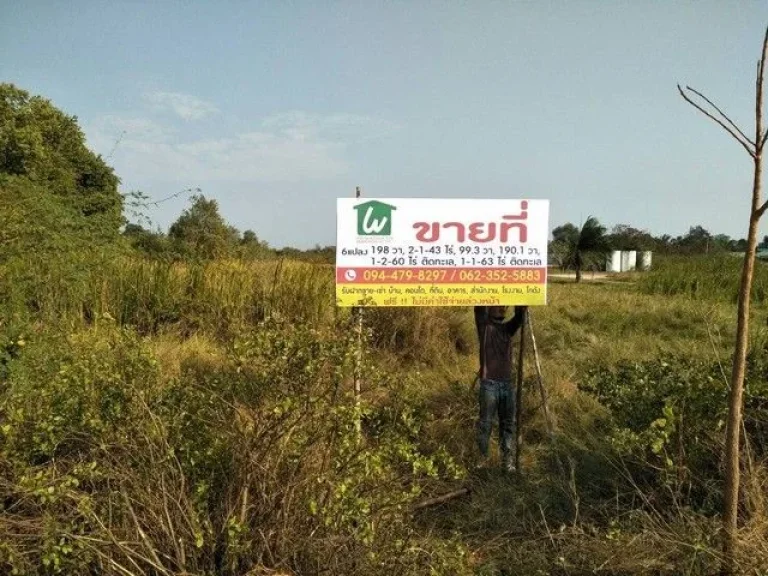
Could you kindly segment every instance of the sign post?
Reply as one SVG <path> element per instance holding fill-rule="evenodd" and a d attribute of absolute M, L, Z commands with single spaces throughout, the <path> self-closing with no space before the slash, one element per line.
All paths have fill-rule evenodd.
<path fill-rule="evenodd" d="M 519 342 L 516 389 L 515 416 L 515 429 L 516 435 L 515 440 L 516 444 L 515 457 L 515 469 L 521 470 L 520 459 L 523 442 L 522 426 L 523 396 L 522 391 L 524 380 L 524 365 L 525 334 L 526 324 L 528 320 L 527 310 L 519 329 Z"/>
<path fill-rule="evenodd" d="M 549 202 L 545 200 L 410 199 L 394 198 L 361 199 L 358 187 L 355 198 L 337 199 L 336 299 L 337 306 L 352 307 L 357 317 L 358 353 L 356 359 L 354 390 L 358 410 L 360 399 L 362 336 L 362 308 L 368 306 L 539 306 L 547 303 L 547 263 Z M 516 456 L 518 466 L 522 437 L 520 419 L 522 404 L 523 362 L 526 322 L 521 326 L 517 381 Z"/>
<path fill-rule="evenodd" d="M 358 443 L 360 441 L 362 433 L 361 424 L 361 409 L 360 405 L 361 399 L 362 352 L 363 318 L 363 311 L 362 307 L 355 307 L 352 314 L 356 314 L 356 325 L 357 347 L 355 361 L 354 386 L 355 410 L 355 423 Z M 361 191 L 359 186 L 356 187 L 355 196 L 356 200 L 361 197 Z"/>

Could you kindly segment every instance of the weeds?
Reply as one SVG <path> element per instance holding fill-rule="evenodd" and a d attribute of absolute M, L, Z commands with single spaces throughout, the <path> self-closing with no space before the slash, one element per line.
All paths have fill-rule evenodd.
<path fill-rule="evenodd" d="M 718 300 L 736 304 L 737 300 L 742 261 L 740 255 L 727 253 L 722 255 L 708 256 L 694 256 L 680 257 L 668 256 L 657 259 L 651 272 L 640 275 L 638 279 L 641 289 L 649 294 L 680 295 L 697 300 Z M 752 296 L 753 303 L 764 306 L 768 301 L 768 268 L 762 261 L 758 261 L 755 269 Z"/>
<path fill-rule="evenodd" d="M 374 574 L 387 565 L 408 571 L 424 562 L 425 543 L 413 548 L 417 536 L 406 521 L 410 505 L 432 478 L 458 476 L 462 472 L 445 453 L 426 454 L 418 447 L 423 411 L 404 399 L 393 383 L 372 364 L 367 368 L 372 387 L 391 390 L 387 400 L 356 405 L 349 392 L 353 342 L 329 332 L 272 320 L 236 337 L 223 356 L 186 359 L 176 380 L 165 381 L 142 339 L 131 331 L 103 325 L 74 337 L 42 335 L 11 361 L 2 402 L 3 425 L 0 452 L 3 519 L 0 523 L 0 561 L 7 573 L 196 574 L 244 574 L 257 567 L 313 574 L 329 568 L 336 574 Z M 435 561 L 456 548 L 429 550 Z M 356 419 L 363 419 L 363 437 L 357 435 Z"/>
<path fill-rule="evenodd" d="M 641 276 L 621 284 L 550 285 L 550 306 L 534 311 L 545 380 L 557 426 L 557 443 L 550 444 L 528 373 L 523 414 L 523 477 L 516 482 L 496 471 L 463 475 L 473 458 L 475 333 L 468 309 L 366 309 L 363 397 L 359 408 L 350 394 L 355 340 L 348 310 L 334 308 L 332 268 L 286 261 L 173 264 L 107 255 L 75 270 L 48 261 L 46 282 L 29 283 L 12 270 L 0 280 L 6 299 L 0 335 L 0 571 L 21 574 L 450 574 L 707 574 L 716 563 L 720 431 L 717 426 L 724 390 L 720 363 L 727 363 L 734 306 L 723 295 L 656 294 Z M 766 566 L 766 378 L 765 329 L 755 328 L 745 424 L 749 439 L 739 565 L 753 571 Z M 414 503 L 468 485 L 472 495 L 412 514 Z M 558 473 L 557 458 L 567 466 L 566 475 Z"/>

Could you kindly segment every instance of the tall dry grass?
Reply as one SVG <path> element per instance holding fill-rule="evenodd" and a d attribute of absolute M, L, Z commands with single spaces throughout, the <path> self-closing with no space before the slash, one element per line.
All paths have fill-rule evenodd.
<path fill-rule="evenodd" d="M 69 456 L 46 460 L 29 452 L 25 474 L 4 463 L 0 466 L 5 500 L 18 506 L 0 518 L 0 563 L 20 554 L 17 564 L 34 574 L 35 546 L 61 562 L 83 560 L 98 573 L 233 574 L 283 572 L 375 573 L 383 568 L 405 574 L 601 573 L 612 574 L 704 574 L 716 564 L 717 534 L 712 516 L 654 496 L 634 478 L 610 441 L 621 421 L 578 385 L 589 369 L 682 354 L 708 363 L 728 365 L 734 308 L 726 292 L 658 291 L 641 278 L 619 284 L 551 284 L 549 307 L 532 311 L 556 433 L 556 446 L 549 442 L 531 362 L 525 380 L 523 479 L 512 480 L 494 470 L 469 477 L 473 495 L 412 516 L 405 509 L 417 494 L 434 496 L 464 485 L 441 467 L 432 479 L 427 459 L 446 453 L 469 467 L 473 459 L 475 336 L 470 309 L 366 309 L 363 393 L 365 443 L 359 451 L 354 440 L 354 402 L 345 395 L 336 415 L 324 394 L 351 389 L 349 366 L 355 346 L 348 310 L 335 308 L 332 268 L 288 261 L 245 264 L 234 260 L 195 266 L 121 258 L 80 270 L 88 276 L 47 274 L 45 281 L 12 302 L 33 309 L 38 328 L 16 327 L 0 345 L 3 423 L 9 409 L 5 371 L 25 386 L 27 416 L 51 399 L 40 383 L 60 384 L 58 370 L 73 359 L 87 364 L 78 377 L 93 410 L 82 420 L 66 401 L 68 388 L 53 388 L 66 417 L 86 427 L 51 446 L 83 448 L 74 439 L 89 435 L 109 450 L 90 453 L 108 473 L 96 481 Z M 111 319 L 139 334 L 160 374 L 145 366 L 153 395 L 167 402 L 132 406 L 136 426 L 104 432 L 88 423 L 121 414 L 126 386 L 140 387 L 111 355 L 118 349 L 87 343 Z M 764 463 L 754 461 L 747 484 L 741 561 L 744 568 L 757 570 L 765 559 Z M 71 335 L 72 353 L 37 361 L 18 342 L 41 337 L 63 321 Z M 59 430 L 56 420 L 51 432 L 34 427 L 48 418 L 41 414 L 21 420 L 17 432 L 34 443 Z M 323 476 L 344 489 L 321 512 L 312 479 Z M 336 454 L 338 468 L 317 463 L 325 442 L 335 442 L 347 438 Z M 101 355 L 116 373 L 94 378 L 90 359 Z M 366 517 L 376 518 L 378 537 L 360 528 Z M 640 471 L 657 475 L 658 460 L 654 454 Z M 91 500 L 102 506 L 94 515 L 78 509 Z M 754 323 L 754 343 L 767 340 L 760 323 Z M 309 425 L 280 420 L 279 413 L 305 418 Z M 39 501 L 52 486 L 57 502 Z M 334 370 L 344 365 L 346 377 L 334 380 Z M 56 522 L 74 520 L 80 532 Z M 678 274 L 673 268 L 661 268 L 658 276 Z M 288 396 L 308 401 L 283 405 Z M 87 551 L 69 550 L 76 539 Z M 16 373 L 25 364 L 29 379 Z M 81 487 L 65 485 L 75 476 Z"/>
<path fill-rule="evenodd" d="M 178 329 L 184 333 L 213 329 L 224 332 L 228 329 L 253 325 L 272 315 L 277 314 L 316 325 L 328 324 L 335 317 L 332 267 L 299 262 L 278 260 L 245 263 L 241 261 L 216 261 L 205 264 L 167 263 L 126 256 L 117 256 L 97 262 L 74 277 L 69 267 L 49 267 L 46 277 L 29 286 L 20 281 L 15 289 L 15 297 L 8 299 L 16 304 L 15 312 L 32 310 L 36 318 L 52 322 L 88 322 L 105 315 L 116 319 L 120 324 L 133 326 L 143 333 L 155 333 L 164 329 Z"/>
<path fill-rule="evenodd" d="M 707 256 L 665 256 L 657 259 L 652 271 L 636 276 L 641 289 L 649 294 L 678 295 L 701 301 L 714 300 L 737 303 L 743 255 L 726 253 Z M 768 264 L 759 260 L 755 270 L 752 295 L 753 302 L 762 306 L 768 303 Z"/>

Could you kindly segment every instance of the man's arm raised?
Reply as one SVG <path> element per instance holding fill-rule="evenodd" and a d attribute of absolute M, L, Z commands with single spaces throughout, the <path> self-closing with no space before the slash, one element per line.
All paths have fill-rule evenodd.
<path fill-rule="evenodd" d="M 511 320 L 506 323 L 505 327 L 507 332 L 512 336 L 514 335 L 523 324 L 525 320 L 525 316 L 527 313 L 527 306 L 515 306 L 514 314 Z"/>

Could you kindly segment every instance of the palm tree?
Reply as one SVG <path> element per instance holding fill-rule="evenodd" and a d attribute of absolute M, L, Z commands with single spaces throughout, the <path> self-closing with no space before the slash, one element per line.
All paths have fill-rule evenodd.
<path fill-rule="evenodd" d="M 563 253 L 562 261 L 563 267 L 575 269 L 577 283 L 581 281 L 583 266 L 597 258 L 604 259 L 610 248 L 605 229 L 594 216 L 589 216 L 580 228 L 570 224 L 566 224 L 557 228 L 553 232 L 554 242 L 558 244 Z"/>

